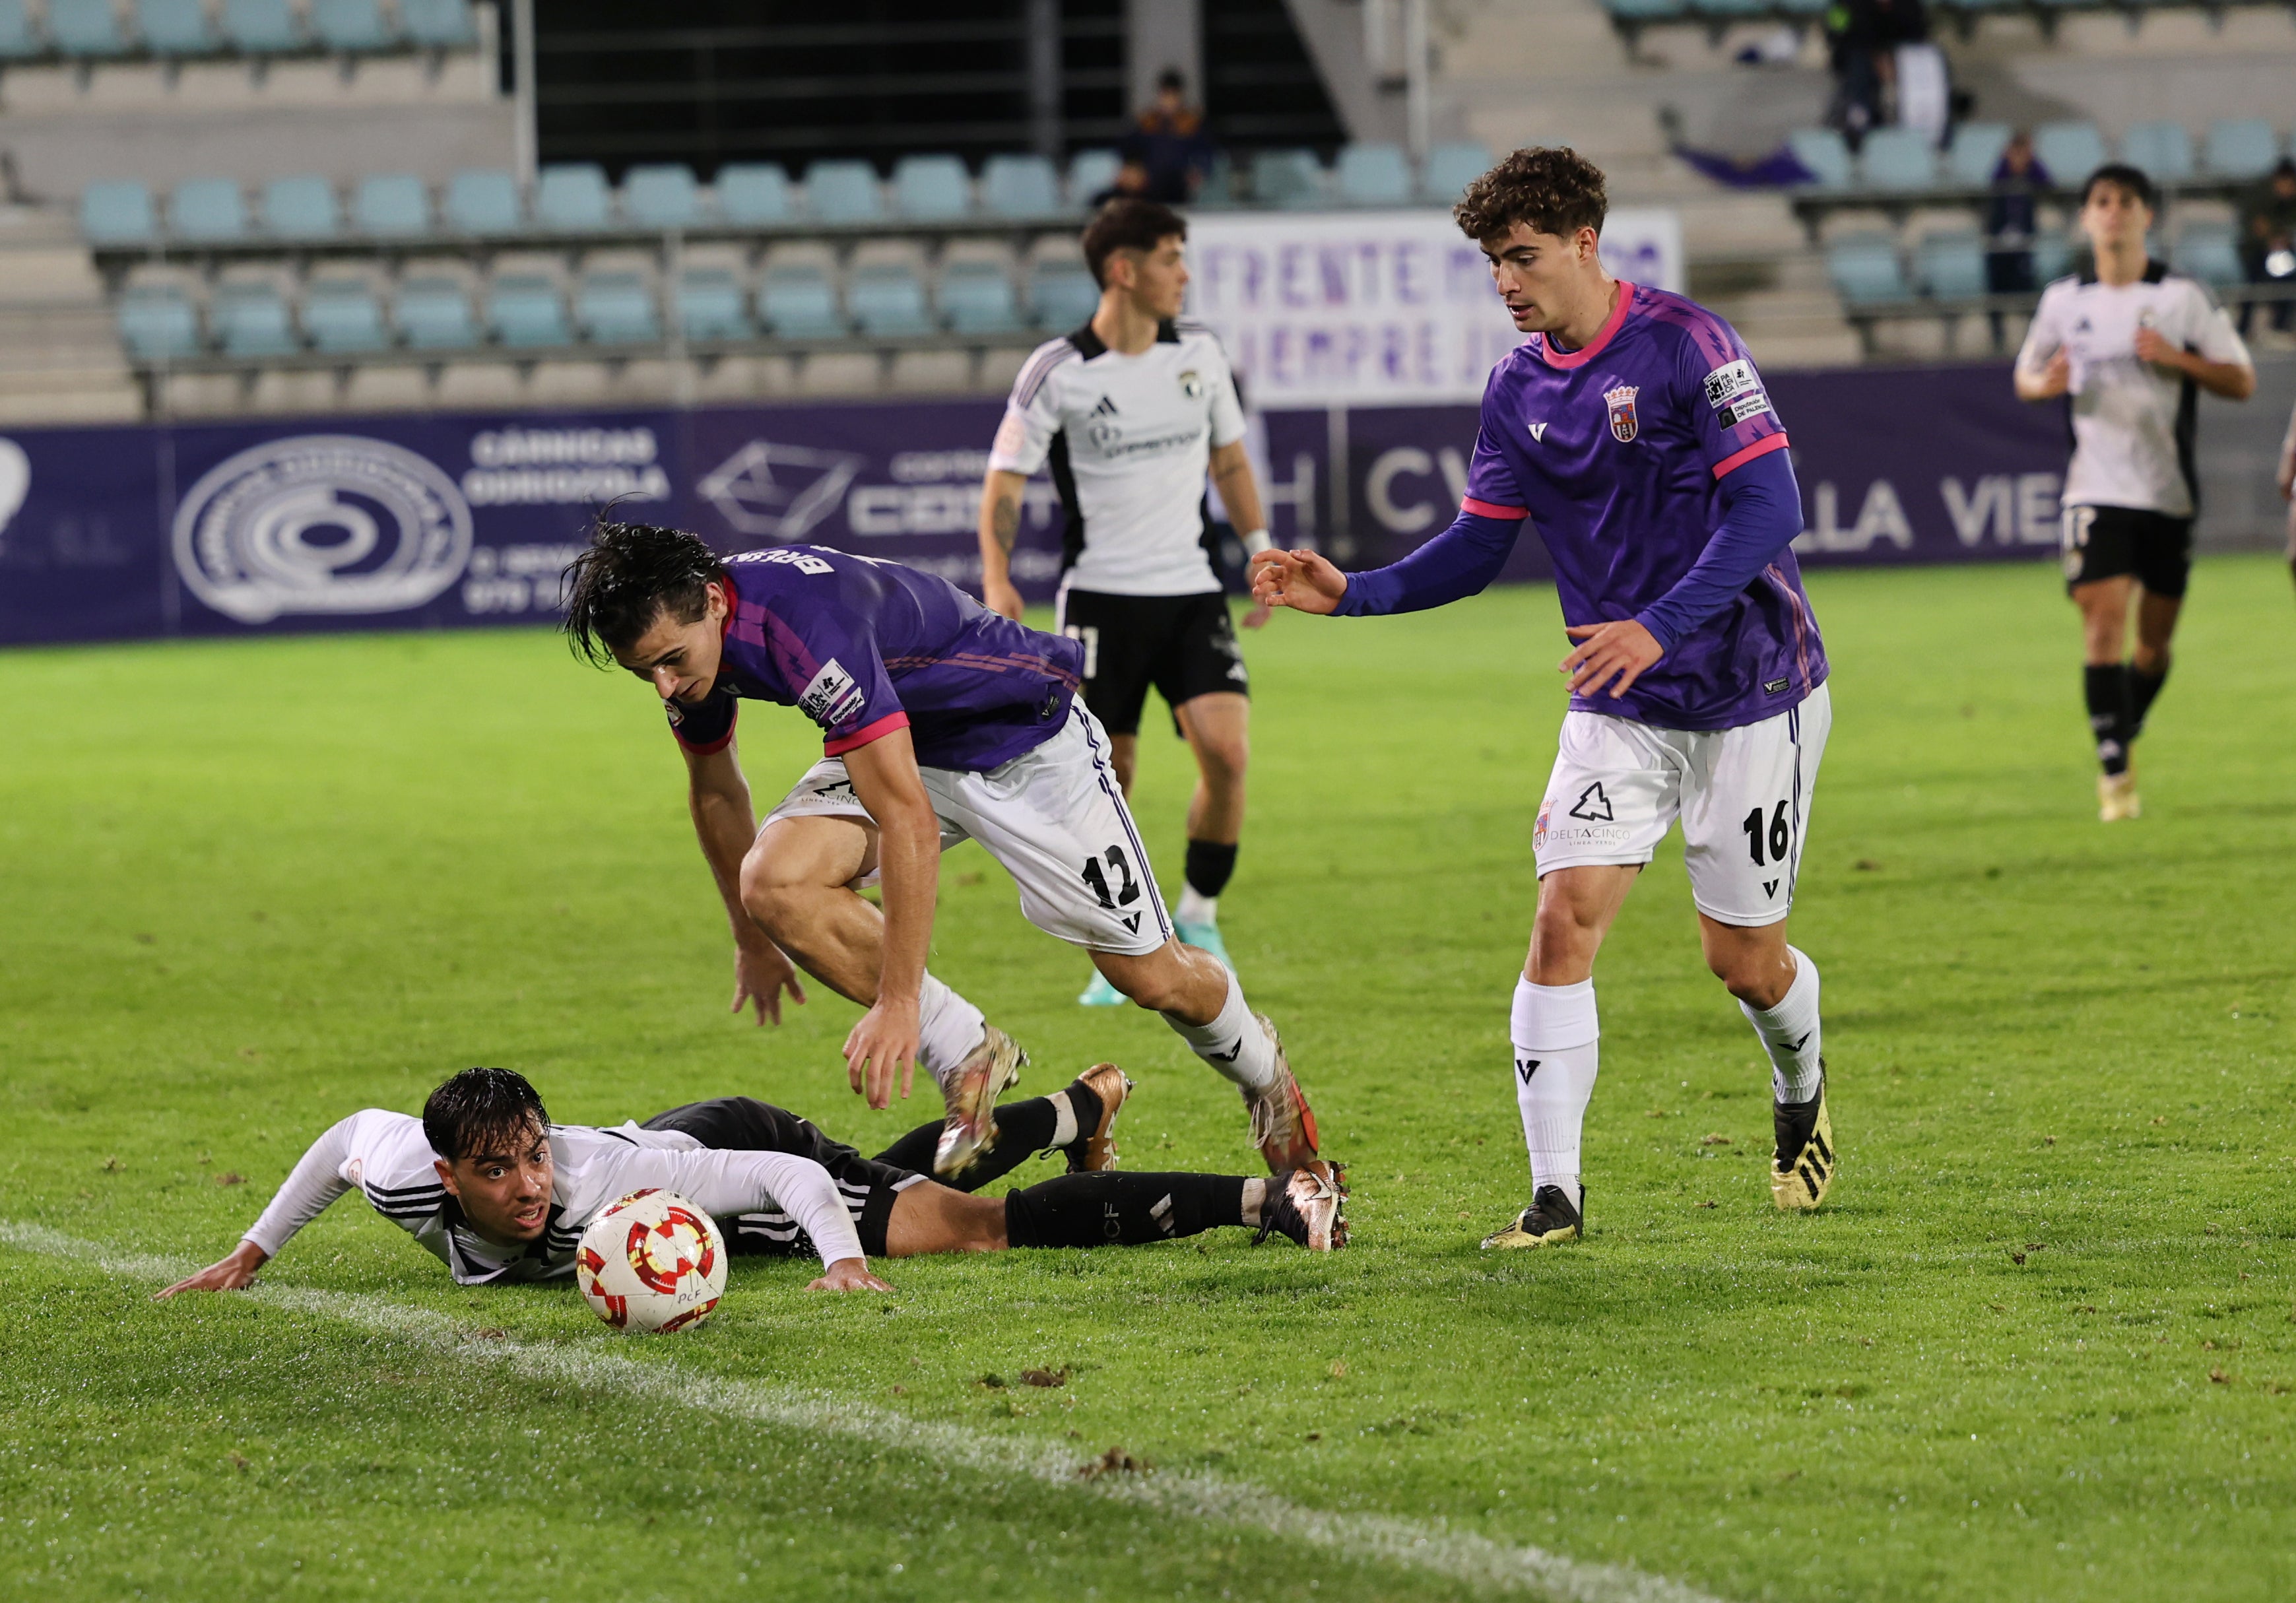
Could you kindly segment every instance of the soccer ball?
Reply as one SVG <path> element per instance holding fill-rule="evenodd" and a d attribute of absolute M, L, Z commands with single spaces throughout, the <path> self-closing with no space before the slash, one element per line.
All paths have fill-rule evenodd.
<path fill-rule="evenodd" d="M 693 1327 L 709 1316 L 722 1296 L 726 1273 L 726 1253 L 715 1223 L 693 1203 L 672 1192 L 650 1188 L 624 1196 L 599 1215 L 585 1231 L 577 1253 L 576 1278 L 580 1292 L 604 1321 L 618 1329 L 667 1331 Z"/>

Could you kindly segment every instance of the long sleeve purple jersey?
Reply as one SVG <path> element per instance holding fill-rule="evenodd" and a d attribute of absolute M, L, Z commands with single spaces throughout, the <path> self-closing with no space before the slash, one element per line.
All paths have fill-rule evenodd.
<path fill-rule="evenodd" d="M 1726 322 L 1682 297 L 1625 282 L 1611 316 L 1587 347 L 1565 352 L 1536 334 L 1498 363 L 1488 382 L 1460 523 L 1440 538 L 1462 546 L 1460 568 L 1494 575 L 1526 519 L 1535 525 L 1553 560 L 1564 619 L 1572 626 L 1639 618 L 1666 650 L 1624 697 L 1575 697 L 1573 707 L 1683 730 L 1719 730 L 1757 722 L 1799 704 L 1828 674 L 1824 647 L 1789 544 L 1800 523 L 1789 474 L 1758 471 L 1762 493 L 1733 497 L 1724 481 L 1788 447 L 1788 438 L 1747 351 Z M 1352 575 L 1340 612 L 1360 616 L 1411 609 L 1414 582 L 1426 582 L 1409 559 L 1389 568 Z M 1737 548 L 1753 541 L 1755 561 L 1742 587 L 1718 586 L 1717 570 L 1737 577 Z M 1420 605 L 1469 592 L 1460 584 Z"/>
<path fill-rule="evenodd" d="M 726 560 L 734 592 L 717 681 L 700 705 L 664 703 L 675 735 L 691 751 L 720 750 L 733 737 L 739 699 L 767 700 L 797 707 L 824 729 L 825 756 L 837 757 L 903 728 L 909 729 L 920 766 L 986 773 L 1034 748 L 1063 727 L 1084 665 L 1080 642 L 1032 630 L 992 612 L 943 579 L 904 566 L 816 546 L 797 545 L 738 554 Z"/>

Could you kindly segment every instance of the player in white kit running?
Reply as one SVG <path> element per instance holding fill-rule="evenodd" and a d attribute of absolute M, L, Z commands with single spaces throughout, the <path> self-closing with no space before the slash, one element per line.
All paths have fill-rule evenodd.
<path fill-rule="evenodd" d="M 2015 367 L 2016 393 L 2028 402 L 2067 397 L 2074 448 L 2062 495 L 2067 587 L 2083 618 L 2084 691 L 2100 766 L 2100 818 L 2109 822 L 2140 815 L 2129 749 L 2170 669 L 2170 642 L 2186 589 L 2198 495 L 2194 460 L 2197 389 L 2243 401 L 2255 391 L 2255 369 L 2230 319 L 2204 286 L 2148 258 L 2145 238 L 2153 220 L 2154 193 L 2148 177 L 2134 167 L 2109 163 L 2087 179 L 2079 217 L 2095 258 L 2087 271 L 2053 282 L 2044 292 Z M 2141 588 L 2134 653 L 2124 662 L 2131 596 Z"/>
<path fill-rule="evenodd" d="M 1174 911 L 1178 939 L 1228 961 L 1217 918 L 1218 900 L 1234 871 L 1244 810 L 1250 683 L 1210 552 L 1205 485 L 1208 471 L 1249 553 L 1269 545 L 1244 439 L 1246 421 L 1226 357 L 1210 331 L 1178 318 L 1189 275 L 1185 262 L 1185 222 L 1168 207 L 1128 197 L 1104 205 L 1082 236 L 1086 260 L 1103 289 L 1102 304 L 1087 324 L 1037 348 L 1017 379 L 988 462 L 980 527 L 985 604 L 1017 621 L 1023 605 L 1009 573 L 1027 478 L 1048 467 L 1060 495 L 1065 521 L 1058 628 L 1085 646 L 1084 699 L 1111 737 L 1113 764 L 1128 797 L 1133 785 L 1143 704 L 1152 683 L 1198 762 L 1199 780 L 1188 809 L 1184 891 Z M 1078 1000 L 1113 1006 L 1125 999 L 1102 977 Z M 1260 607 L 1244 620 L 1256 628 L 1268 614 Z"/>

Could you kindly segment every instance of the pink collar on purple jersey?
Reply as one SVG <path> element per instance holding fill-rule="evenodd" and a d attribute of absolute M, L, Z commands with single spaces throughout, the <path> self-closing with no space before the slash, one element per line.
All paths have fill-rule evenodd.
<path fill-rule="evenodd" d="M 1575 351 L 1558 350 L 1553 344 L 1551 336 L 1542 336 L 1538 343 L 1541 355 L 1551 367 L 1567 370 L 1581 366 L 1603 350 L 1623 324 L 1635 299 L 1636 286 L 1628 281 L 1619 281 L 1620 291 L 1615 307 L 1595 337 L 1584 347 Z"/>

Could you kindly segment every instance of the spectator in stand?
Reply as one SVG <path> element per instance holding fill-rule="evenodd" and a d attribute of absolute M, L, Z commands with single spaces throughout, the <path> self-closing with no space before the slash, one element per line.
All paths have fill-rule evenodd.
<path fill-rule="evenodd" d="M 1889 98 L 1896 80 L 1898 47 L 1926 43 L 1930 36 L 1924 0 L 1833 0 L 1823 16 L 1836 87 L 1827 119 L 1855 151 L 1869 131 L 1889 120 Z"/>
<path fill-rule="evenodd" d="M 2296 287 L 2296 159 L 2284 158 L 2243 206 L 2241 248 L 2244 276 L 2251 284 L 2279 284 Z M 2269 325 L 2276 330 L 2289 329 L 2296 303 L 2284 300 L 2272 305 Z M 2252 307 L 2243 307 L 2241 323 L 2245 332 Z"/>
<path fill-rule="evenodd" d="M 1214 150 L 1205 133 L 1201 110 L 1187 103 L 1185 78 L 1176 69 L 1167 69 L 1159 78 L 1155 103 L 1139 114 L 1136 127 L 1126 141 L 1123 152 L 1127 167 L 1136 166 L 1145 171 L 1145 189 L 1138 192 L 1119 187 L 1119 192 L 1169 205 L 1185 205 L 1193 200 L 1210 168 Z"/>
<path fill-rule="evenodd" d="M 2031 293 L 2036 290 L 2033 248 L 2037 230 L 2038 193 L 2053 187 L 2052 178 L 2036 158 L 2030 132 L 2020 127 L 2009 141 L 1991 177 L 1992 194 L 1987 215 L 1987 288 L 1994 295 Z M 2004 338 L 2004 315 L 1997 310 L 1988 314 L 1996 348 L 2001 348 Z"/>

